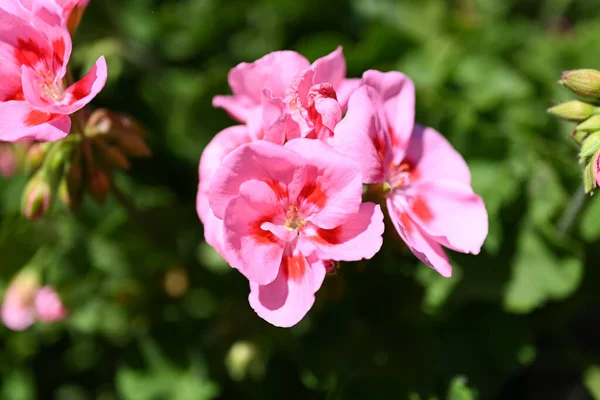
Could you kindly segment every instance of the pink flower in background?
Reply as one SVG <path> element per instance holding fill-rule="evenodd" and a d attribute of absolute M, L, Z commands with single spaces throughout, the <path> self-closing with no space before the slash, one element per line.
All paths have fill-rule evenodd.
<path fill-rule="evenodd" d="M 63 320 L 67 317 L 67 311 L 55 290 L 49 286 L 43 286 L 37 293 L 35 297 L 35 310 L 39 320 L 45 322 L 53 322 Z"/>
<path fill-rule="evenodd" d="M 4 325 L 8 328 L 15 331 L 22 331 L 28 328 L 37 320 L 48 322 L 54 322 L 66 318 L 66 310 L 63 306 L 57 294 L 51 287 L 47 286 L 40 288 L 38 279 L 36 273 L 31 271 L 25 270 L 18 275 L 11 283 L 7 290 L 2 304 L 1 313 L 1 318 Z"/>
<path fill-rule="evenodd" d="M 296 324 L 312 306 L 314 297 L 324 278 L 329 260 L 353 261 L 372 257 L 382 247 L 383 215 L 379 206 L 372 203 L 362 203 L 362 189 L 360 168 L 351 160 L 340 155 L 324 142 L 307 139 L 294 139 L 282 146 L 264 141 L 244 145 L 225 157 L 212 179 L 208 199 L 215 217 L 223 221 L 223 249 L 229 262 L 249 279 L 251 288 L 250 304 L 260 316 L 274 325 L 287 327 Z"/>
<path fill-rule="evenodd" d="M 363 86 L 356 90 L 350 98 L 347 115 L 336 127 L 333 145 L 339 152 L 356 161 L 363 169 L 364 183 L 383 184 L 386 191 L 387 208 L 394 226 L 402 238 L 417 257 L 444 276 L 450 277 L 452 268 L 442 246 L 461 252 L 478 254 L 488 232 L 488 219 L 483 200 L 473 192 L 470 182 L 470 172 L 464 160 L 441 134 L 432 129 L 414 125 L 414 87 L 408 78 L 397 72 L 383 73 L 376 71 L 367 71 L 363 76 Z"/>
<path fill-rule="evenodd" d="M 43 141 L 55 141 L 69 134 L 71 123 L 69 115 L 82 108 L 97 95 L 106 82 L 107 70 L 104 58 L 100 57 L 90 72 L 83 79 L 66 88 L 64 80 L 71 51 L 71 39 L 65 23 L 49 0 L 38 2 L 48 6 L 44 11 L 28 20 L 20 13 L 7 11 L 8 7 L 4 7 L 4 1 L 0 6 L 0 17 L 3 27 L 0 31 L 0 79 L 3 83 L 0 89 L 0 141 L 16 141 L 27 138 Z"/>
<path fill-rule="evenodd" d="M 234 95 L 230 96 L 216 96 L 213 100 L 213 106 L 224 108 L 234 119 L 247 124 L 252 132 L 260 132 L 261 111 L 265 104 L 277 105 L 289 110 L 296 121 L 301 123 L 302 134 L 292 131 L 291 137 L 306 136 L 312 131 L 314 123 L 320 129 L 320 124 L 331 125 L 332 121 L 341 117 L 341 111 L 346 103 L 351 91 L 358 85 L 358 79 L 345 79 L 346 65 L 341 46 L 330 54 L 317 60 L 311 65 L 305 57 L 293 51 L 279 51 L 271 53 L 252 63 L 241 63 L 230 71 L 227 79 Z M 320 121 L 319 113 L 325 113 L 324 122 Z"/>
<path fill-rule="evenodd" d="M 14 152 L 11 144 L 5 143 L 0 143 L 0 175 L 6 178 L 12 176 L 16 171 L 18 164 L 16 156 Z"/>

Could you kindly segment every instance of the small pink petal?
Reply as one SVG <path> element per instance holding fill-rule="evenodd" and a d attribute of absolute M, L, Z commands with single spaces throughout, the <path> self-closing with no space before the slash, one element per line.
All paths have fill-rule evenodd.
<path fill-rule="evenodd" d="M 64 115 L 51 114 L 34 109 L 26 101 L 10 101 L 6 102 L 0 102 L 0 141 L 14 142 L 26 139 L 32 139 L 43 142 L 50 141 L 55 141 L 63 138 L 69 133 L 71 126 L 71 121 L 69 117 Z"/>
<path fill-rule="evenodd" d="M 322 228 L 331 229 L 343 223 L 349 217 L 358 212 L 362 199 L 362 178 L 359 166 L 352 160 L 339 154 L 330 146 L 323 142 L 309 139 L 295 139 L 286 143 L 284 147 L 302 156 L 307 167 L 307 175 L 305 183 L 300 192 L 298 199 L 298 204 L 304 214 L 304 218 Z"/>
<path fill-rule="evenodd" d="M 245 123 L 248 121 L 249 115 L 258 105 L 250 98 L 246 96 L 242 96 L 218 95 L 213 98 L 212 103 L 213 107 L 218 108 L 222 108 L 234 119 L 239 122 Z"/>
<path fill-rule="evenodd" d="M 250 305 L 259 316 L 268 322 L 279 327 L 290 327 L 296 324 L 303 318 L 313 305 L 315 300 L 314 294 L 320 287 L 324 279 L 326 272 L 323 262 L 319 260 L 309 263 L 301 253 L 293 256 L 283 258 L 279 272 L 275 280 L 267 285 L 260 285 L 251 281 L 250 286 L 251 291 L 249 297 Z"/>
<path fill-rule="evenodd" d="M 411 137 L 406 155 L 406 159 L 415 166 L 419 177 L 419 181 L 428 181 L 453 180 L 470 186 L 471 178 L 469 169 L 463 158 L 441 134 L 433 129 L 416 124 Z"/>
<path fill-rule="evenodd" d="M 54 322 L 64 320 L 67 315 L 67 311 L 55 290 L 48 286 L 44 286 L 39 290 L 35 298 L 35 310 L 40 321 L 49 322 Z"/>
<path fill-rule="evenodd" d="M 363 259 L 371 259 L 380 249 L 383 242 L 382 236 L 384 229 L 383 214 L 379 205 L 372 203 L 362 203 L 358 212 L 350 217 L 341 225 L 333 229 L 315 229 L 313 235 L 308 238 L 316 246 L 318 256 L 323 259 L 329 259 L 345 261 L 357 261 Z"/>
<path fill-rule="evenodd" d="M 22 292 L 20 293 L 19 289 L 11 285 L 8 289 L 2 304 L 1 317 L 3 324 L 8 328 L 15 331 L 22 331 L 30 327 L 35 321 L 35 312 L 32 304 L 28 301 L 24 301 Z"/>
<path fill-rule="evenodd" d="M 263 225 L 267 223 L 276 221 L 281 222 L 283 212 L 276 195 L 266 183 L 258 181 L 247 181 L 241 185 L 238 196 L 230 201 L 224 213 L 224 247 L 226 258 L 234 268 L 238 269 L 248 279 L 259 284 L 268 284 L 276 278 L 284 249 L 285 243 Z"/>
<path fill-rule="evenodd" d="M 440 243 L 455 250 L 466 253 L 478 254 L 488 233 L 488 218 L 484 202 L 478 195 L 474 194 L 470 187 L 458 182 L 448 181 L 430 182 L 419 184 L 415 189 L 416 195 L 408 209 L 410 215 L 429 236 L 436 237 Z"/>
<path fill-rule="evenodd" d="M 445 277 L 450 277 L 452 273 L 452 267 L 441 245 L 422 231 L 405 210 L 402 205 L 396 203 L 393 198 L 387 198 L 387 205 L 390 218 L 396 230 L 412 252 L 418 259 L 432 268 Z"/>
<path fill-rule="evenodd" d="M 332 146 L 343 155 L 353 160 L 361 167 L 363 178 L 363 183 L 382 183 L 385 175 L 387 161 L 391 154 L 389 150 L 389 138 L 383 125 L 377 110 L 380 105 L 379 94 L 369 87 L 364 86 L 355 90 L 350 98 L 347 115 L 336 125 Z"/>
<path fill-rule="evenodd" d="M 344 113 L 347 109 L 349 99 L 352 94 L 362 83 L 361 79 L 355 78 L 351 78 L 349 79 L 344 79 L 340 85 L 336 88 L 336 92 L 338 101 L 342 107 Z"/>
<path fill-rule="evenodd" d="M 336 50 L 324 57 L 318 59 L 310 66 L 315 72 L 313 80 L 313 84 L 328 83 L 337 88 L 342 82 L 346 74 L 346 62 L 343 53 L 342 46 L 338 46 Z"/>
<path fill-rule="evenodd" d="M 229 83 L 234 95 L 249 97 L 256 104 L 260 103 L 262 90 L 266 88 L 271 89 L 273 96 L 283 98 L 287 87 L 294 76 L 310 66 L 308 62 L 302 55 L 292 51 L 277 51 L 266 55 L 253 63 L 241 63 L 230 71 L 228 77 Z"/>
<path fill-rule="evenodd" d="M 241 184 L 249 180 L 256 180 L 265 182 L 277 190 L 280 197 L 295 198 L 303 186 L 305 179 L 305 163 L 302 157 L 293 151 L 272 143 L 264 141 L 260 141 L 243 145 L 225 157 L 213 177 L 209 191 L 209 203 L 216 217 L 222 219 L 229 201 L 238 195 Z"/>

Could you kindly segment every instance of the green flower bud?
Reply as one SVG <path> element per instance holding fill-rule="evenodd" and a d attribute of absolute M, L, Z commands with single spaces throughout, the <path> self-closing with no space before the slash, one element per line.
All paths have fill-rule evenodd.
<path fill-rule="evenodd" d="M 590 193 L 596 188 L 595 169 L 596 160 L 600 152 L 595 155 L 597 156 L 590 159 L 584 168 L 583 176 L 584 186 L 585 193 Z"/>
<path fill-rule="evenodd" d="M 594 154 L 600 150 L 600 130 L 589 135 L 582 143 L 580 154 L 580 163 L 585 164 L 587 163 L 589 157 L 590 157 Z"/>
<path fill-rule="evenodd" d="M 563 103 L 548 109 L 547 111 L 560 118 L 570 121 L 578 122 L 583 121 L 590 117 L 594 114 L 595 108 L 593 105 L 584 102 L 582 101 L 575 100 Z"/>
<path fill-rule="evenodd" d="M 596 98 L 600 97 L 600 71 L 592 69 L 581 69 L 564 72 L 559 83 L 578 95 L 590 98 Z"/>
<path fill-rule="evenodd" d="M 574 130 L 571 135 L 572 138 L 579 144 L 580 144 L 588 137 L 589 133 L 589 132 L 577 130 Z"/>
<path fill-rule="evenodd" d="M 41 143 L 33 143 L 29 148 L 26 153 L 24 163 L 25 171 L 28 173 L 34 173 L 42 164 L 46 156 L 46 146 Z"/>
<path fill-rule="evenodd" d="M 583 122 L 576 126 L 576 129 L 580 131 L 590 132 L 594 132 L 600 130 L 600 115 L 594 115 Z"/>
<path fill-rule="evenodd" d="M 33 221 L 39 219 L 48 211 L 53 195 L 52 186 L 49 181 L 45 179 L 46 175 L 38 173 L 28 182 L 23 192 L 21 206 L 23 216 L 29 220 Z"/>

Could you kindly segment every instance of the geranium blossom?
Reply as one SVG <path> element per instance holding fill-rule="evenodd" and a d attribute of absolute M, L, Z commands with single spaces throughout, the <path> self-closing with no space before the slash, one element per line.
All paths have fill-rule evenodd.
<path fill-rule="evenodd" d="M 29 138 L 41 141 L 52 141 L 60 139 L 69 133 L 71 125 L 69 115 L 79 110 L 95 97 L 105 84 L 107 73 L 106 62 L 101 56 L 90 72 L 79 81 L 68 87 L 64 83 L 72 45 L 69 32 L 61 14 L 62 10 L 53 2 L 48 0 L 31 3 L 37 13 L 31 14 L 29 19 L 25 18 L 28 14 L 10 10 L 3 2 L 0 6 L 0 78 L 3 84 L 0 90 L 0 141 L 14 141 Z M 42 11 L 37 10 L 38 5 Z"/>
<path fill-rule="evenodd" d="M 305 139 L 296 139 L 286 143 L 283 147 L 269 142 L 261 141 L 242 146 L 227 156 L 213 176 L 209 193 L 209 203 L 216 218 L 223 220 L 224 251 L 229 262 L 249 279 L 251 288 L 250 302 L 255 311 L 266 320 L 278 326 L 291 326 L 298 322 L 312 306 L 315 292 L 320 287 L 326 272 L 324 261 L 333 260 L 352 261 L 372 257 L 382 246 L 383 216 L 379 206 L 372 203 L 362 203 L 362 177 L 358 165 L 334 151 L 331 147 L 320 141 Z"/>
<path fill-rule="evenodd" d="M 488 232 L 488 221 L 485 206 L 481 198 L 474 193 L 470 184 L 470 172 L 464 160 L 441 134 L 430 128 L 414 125 L 414 87 L 408 78 L 397 72 L 383 73 L 376 71 L 367 71 L 363 76 L 363 86 L 356 90 L 351 96 L 346 117 L 338 124 L 332 144 L 338 151 L 355 160 L 363 169 L 364 183 L 381 184 L 386 194 L 386 204 L 391 219 L 398 233 L 417 257 L 444 276 L 450 276 L 452 268 L 442 246 L 461 252 L 478 254 Z"/>
<path fill-rule="evenodd" d="M 285 108 L 281 110 L 289 111 L 296 121 L 300 123 L 301 133 L 295 130 L 289 133 L 290 138 L 308 135 L 316 126 L 318 130 L 322 124 L 320 113 L 326 113 L 323 118 L 325 126 L 330 126 L 336 117 L 341 117 L 341 111 L 344 107 L 351 92 L 358 84 L 358 79 L 345 79 L 346 63 L 342 53 L 342 48 L 338 47 L 335 51 L 311 64 L 304 56 L 292 51 L 279 51 L 271 53 L 252 63 L 241 63 L 229 72 L 228 81 L 233 93 L 233 96 L 216 96 L 213 100 L 214 107 L 222 107 L 235 119 L 248 125 L 252 133 L 260 131 L 261 112 L 265 104 L 279 104 Z M 331 101 L 320 101 L 327 99 Z"/>

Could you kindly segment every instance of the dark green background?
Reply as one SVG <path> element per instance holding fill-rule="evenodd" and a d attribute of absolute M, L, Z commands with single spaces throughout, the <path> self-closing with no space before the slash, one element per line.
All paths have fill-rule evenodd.
<path fill-rule="evenodd" d="M 51 325 L 39 324 L 22 334 L 0 329 L 0 399 L 114 400 L 275 399 L 589 399 L 600 394 L 600 309 L 599 280 L 600 198 L 583 198 L 575 143 L 568 138 L 572 126 L 553 119 L 545 109 L 573 97 L 556 83 L 564 69 L 600 67 L 600 0 L 389 0 L 321 1 L 313 0 L 92 0 L 74 42 L 73 65 L 86 70 L 101 53 L 108 58 L 110 80 L 93 105 L 131 114 L 147 127 L 153 158 L 133 163 L 131 172 L 117 181 L 139 207 L 141 218 L 135 223 L 113 197 L 102 207 L 87 200 L 83 209 L 73 216 L 58 204 L 45 220 L 32 224 L 19 217 L 19 197 L 26 178 L 22 174 L 0 182 L 0 243 L 2 287 L 41 248 L 46 281 L 57 287 L 71 311 L 68 322 Z M 225 75 L 237 62 L 252 61 L 273 50 L 294 49 L 314 61 L 342 44 L 350 77 L 359 77 L 365 69 L 401 70 L 414 79 L 417 89 L 417 120 L 442 132 L 466 158 L 472 170 L 474 189 L 485 198 L 490 218 L 490 234 L 480 256 L 452 255 L 455 277 L 446 280 L 418 262 L 404 247 L 391 228 L 387 230 L 384 249 L 371 262 L 346 264 L 326 280 L 309 315 L 293 329 L 276 329 L 256 316 L 247 303 L 248 281 L 226 265 L 203 242 L 202 227 L 195 213 L 198 160 L 205 145 L 218 131 L 234 123 L 223 111 L 211 108 L 213 95 L 229 93 Z M 165 292 L 165 279 L 177 273 L 188 278 L 188 289 L 179 297 Z M 247 350 L 248 364 L 227 356 L 233 347 Z"/>

